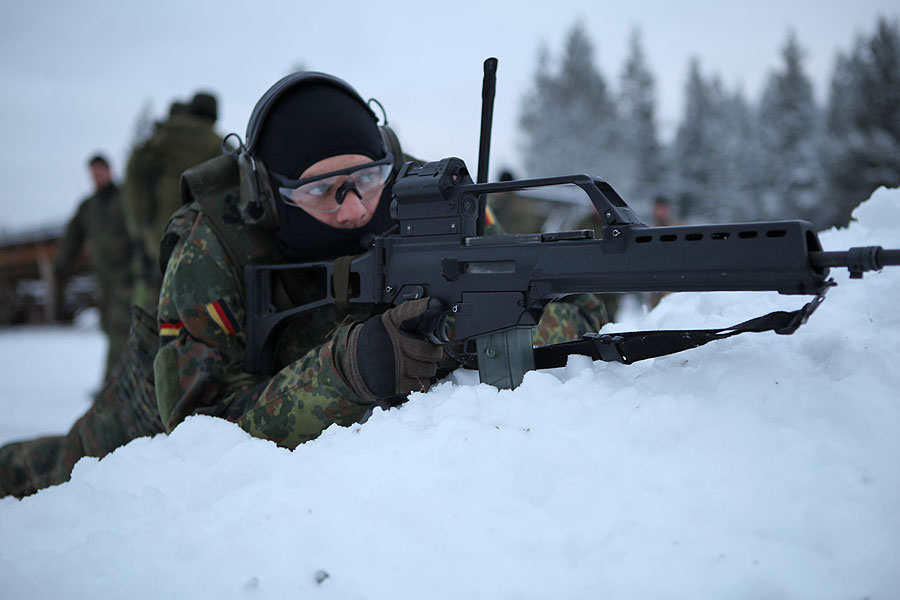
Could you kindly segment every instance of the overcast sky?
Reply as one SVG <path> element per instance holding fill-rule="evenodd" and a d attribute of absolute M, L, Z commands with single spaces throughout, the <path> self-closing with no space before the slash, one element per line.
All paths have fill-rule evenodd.
<path fill-rule="evenodd" d="M 566 34 L 576 21 L 584 23 L 595 46 L 595 58 L 610 83 L 616 86 L 632 28 L 640 28 L 648 63 L 657 80 L 660 126 L 669 135 L 679 119 L 689 58 L 697 56 L 705 73 L 718 73 L 730 88 L 741 86 L 751 100 L 757 97 L 767 75 L 777 67 L 788 30 L 795 29 L 820 101 L 824 99 L 836 51 L 849 51 L 856 36 L 872 32 L 878 15 L 900 14 L 896 0 L 760 0 L 739 4 L 710 0 L 604 2 L 583 0 L 514 1 L 459 0 L 447 3 L 338 1 L 314 3 L 295 0 L 249 2 L 164 0 L 138 2 L 56 1 L 5 3 L 0 10 L 0 118 L 2 137 L 0 231 L 65 221 L 91 187 L 84 160 L 97 150 L 109 154 L 117 176 L 122 174 L 138 113 L 149 101 L 155 117 L 163 117 L 172 99 L 189 97 L 198 87 L 216 91 L 220 101 L 219 132 L 243 132 L 254 103 L 270 85 L 299 65 L 335 74 L 351 82 L 363 96 L 379 98 L 408 152 L 428 160 L 459 155 L 476 171 L 484 58 L 496 56 L 499 64 L 491 160 L 492 174 L 505 167 L 519 166 L 517 122 L 521 99 L 530 87 L 539 46 L 546 45 L 554 57 L 559 55 Z M 597 173 L 614 183 L 615 173 Z"/>

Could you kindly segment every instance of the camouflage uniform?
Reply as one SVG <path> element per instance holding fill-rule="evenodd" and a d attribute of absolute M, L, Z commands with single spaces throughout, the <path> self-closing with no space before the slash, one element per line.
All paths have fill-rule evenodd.
<path fill-rule="evenodd" d="M 489 204 L 507 233 L 541 233 L 546 216 L 541 212 L 533 199 L 511 192 L 493 194 L 489 195 Z"/>
<path fill-rule="evenodd" d="M 149 317 L 136 306 L 134 332 L 124 358 L 89 412 L 77 422 L 68 436 L 15 443 L 0 449 L 0 494 L 23 495 L 66 479 L 79 456 L 102 456 L 135 437 L 171 430 L 192 413 L 228 418 L 253 435 L 290 448 L 319 436 L 330 424 L 348 425 L 364 421 L 374 406 L 354 393 L 341 368 L 351 325 L 375 314 L 371 305 L 352 305 L 348 312 L 329 305 L 297 317 L 286 326 L 276 342 L 277 372 L 273 375 L 253 375 L 244 370 L 245 348 L 243 278 L 235 273 L 221 241 L 196 200 L 174 214 L 162 246 L 171 250 L 160 296 L 156 323 L 147 323 Z M 232 156 L 221 156 L 189 171 L 202 173 L 203 190 L 191 188 L 195 197 L 203 197 L 205 206 L 217 207 L 218 215 L 232 233 L 248 263 L 274 263 L 285 262 L 270 232 L 245 223 L 241 214 L 238 170 Z M 535 335 L 536 344 L 563 341 L 602 326 L 603 307 L 589 302 L 575 305 L 563 302 L 549 305 Z M 285 308 L 322 297 L 322 277 L 303 273 L 281 278 Z M 499 226 L 489 224 L 488 232 L 500 232 Z M 153 336 L 159 326 L 159 351 Z"/>
<path fill-rule="evenodd" d="M 180 213 L 170 228 L 185 232 L 176 246 L 164 278 L 158 313 L 162 345 L 154 364 L 157 397 L 161 416 L 168 431 L 190 414 L 200 413 L 223 417 L 237 423 L 248 432 L 290 448 L 316 437 L 331 424 L 349 425 L 364 419 L 372 407 L 352 391 L 341 368 L 345 341 L 353 322 L 371 316 L 372 308 L 361 304 L 347 314 L 330 305 L 303 315 L 286 327 L 277 346 L 278 372 L 273 376 L 255 376 L 244 371 L 245 335 L 241 327 L 246 318 L 241 281 L 234 274 L 219 239 L 204 218 L 197 218 L 196 203 Z M 205 190 L 211 205 L 221 207 L 222 220 L 231 228 L 241 245 L 248 263 L 284 262 L 269 233 L 241 222 L 237 169 L 228 156 L 218 160 L 219 175 L 205 178 L 219 183 Z M 595 302 L 580 306 L 563 303 L 549 306 L 535 339 L 543 343 L 567 340 L 598 328 L 603 324 L 602 306 Z M 300 275 L 293 281 L 282 281 L 293 306 L 323 297 L 321 276 L 305 280 Z"/>
<path fill-rule="evenodd" d="M 101 326 L 108 339 L 106 370 L 108 375 L 121 353 L 130 328 L 131 305 L 130 244 L 124 225 L 120 191 L 115 184 L 111 183 L 81 202 L 75 215 L 70 221 L 60 242 L 60 248 L 53 265 L 57 292 L 60 297 L 83 247 L 87 248 L 90 263 L 96 278 L 100 294 L 99 306 L 101 317 Z"/>
<path fill-rule="evenodd" d="M 126 225 L 135 247 L 132 270 L 135 276 L 133 302 L 148 312 L 155 312 L 161 281 L 159 265 L 159 245 L 163 230 L 170 217 L 181 205 L 180 176 L 185 169 L 221 154 L 222 139 L 213 129 L 212 120 L 185 113 L 177 113 L 158 125 L 152 137 L 133 151 L 129 159 L 124 187 L 124 201 Z"/>
<path fill-rule="evenodd" d="M 279 339 L 277 354 L 278 372 L 274 375 L 253 375 L 244 371 L 246 314 L 243 301 L 242 281 L 233 272 L 220 241 L 194 202 L 178 213 L 168 230 L 181 232 L 165 272 L 158 310 L 161 346 L 154 364 L 159 412 L 168 431 L 190 414 L 199 413 L 222 417 L 233 421 L 252 434 L 291 447 L 316 437 L 331 423 L 349 425 L 363 419 L 372 407 L 354 394 L 338 367 L 351 323 L 339 324 L 348 315 L 333 307 L 322 308 L 291 322 Z M 239 242 L 247 263 L 285 263 L 270 232 L 243 223 L 239 206 L 238 172 L 233 158 L 224 156 L 204 166 L 216 163 L 215 185 L 206 191 L 212 206 L 220 207 L 222 218 Z M 282 280 L 293 303 L 303 303 L 320 296 L 318 277 L 307 280 L 300 274 L 295 280 Z M 373 314 L 369 306 L 353 308 L 351 318 L 360 319 Z"/>

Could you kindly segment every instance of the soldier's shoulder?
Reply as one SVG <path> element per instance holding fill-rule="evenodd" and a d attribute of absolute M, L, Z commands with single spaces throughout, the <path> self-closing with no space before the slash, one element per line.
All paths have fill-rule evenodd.
<path fill-rule="evenodd" d="M 223 154 L 191 166 L 182 173 L 182 189 L 185 202 L 201 198 L 228 194 L 237 189 L 239 182 L 239 172 L 236 158 L 229 154 Z"/>
<path fill-rule="evenodd" d="M 173 289 L 181 296 L 196 296 L 223 295 L 234 291 L 242 282 L 235 281 L 226 252 L 218 237 L 205 219 L 198 218 L 195 212 L 193 215 L 186 215 L 183 221 L 174 225 L 182 227 L 181 238 L 174 248 L 167 262 L 166 277 L 172 284 L 167 292 L 165 284 L 162 294 L 172 293 Z M 169 228 L 173 227 L 172 220 Z"/>
<path fill-rule="evenodd" d="M 200 249 L 207 258 L 212 257 L 217 263 L 227 259 L 227 247 L 241 255 L 239 259 L 245 262 L 265 260 L 277 260 L 277 247 L 272 236 L 267 232 L 245 222 L 240 203 L 239 181 L 236 168 L 232 169 L 233 158 L 224 156 L 213 159 L 186 171 L 182 178 L 184 204 L 171 218 L 166 228 L 166 236 L 173 235 Z M 219 177 L 212 177 L 214 173 L 219 173 Z M 223 176 L 222 167 L 226 171 Z"/>

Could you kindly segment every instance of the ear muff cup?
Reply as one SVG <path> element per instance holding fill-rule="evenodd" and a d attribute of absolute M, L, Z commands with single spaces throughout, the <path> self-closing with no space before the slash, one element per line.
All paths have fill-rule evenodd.
<path fill-rule="evenodd" d="M 272 230 L 277 228 L 279 224 L 279 212 L 274 204 L 276 192 L 272 188 L 263 162 L 242 151 L 237 158 L 239 171 L 240 191 L 240 196 L 245 205 L 245 215 L 252 224 L 263 229 Z"/>
<path fill-rule="evenodd" d="M 381 125 L 379 129 L 385 144 L 386 149 L 393 155 L 393 162 L 392 169 L 394 174 L 396 174 L 404 163 L 404 159 L 401 146 L 398 138 L 395 132 L 387 125 Z"/>

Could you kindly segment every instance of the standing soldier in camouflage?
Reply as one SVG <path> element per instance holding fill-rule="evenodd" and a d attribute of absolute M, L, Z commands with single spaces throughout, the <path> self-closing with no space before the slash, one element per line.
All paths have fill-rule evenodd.
<path fill-rule="evenodd" d="M 542 213 L 534 199 L 515 192 L 502 192 L 488 195 L 489 205 L 499 222 L 503 224 L 503 229 L 508 233 L 541 233 L 543 225 L 547 215 Z M 505 170 L 500 173 L 499 181 L 512 181 L 516 178 L 510 170 Z"/>
<path fill-rule="evenodd" d="M 78 455 L 102 456 L 133 437 L 171 430 L 192 413 L 228 418 L 253 435 L 289 448 L 315 438 L 333 423 L 345 426 L 365 421 L 373 408 L 402 404 L 410 392 L 424 390 L 456 363 L 446 360 L 442 348 L 411 332 L 437 310 L 425 297 L 390 309 L 360 304 L 347 309 L 325 305 L 289 322 L 275 341 L 276 369 L 263 374 L 246 372 L 244 281 L 242 265 L 332 259 L 365 251 L 371 238 L 395 226 L 389 213 L 392 185 L 403 156 L 393 134 L 379 123 L 366 102 L 346 82 L 326 74 L 302 72 L 279 81 L 258 101 L 248 124 L 247 139 L 236 153 L 224 155 L 187 170 L 182 178 L 186 204 L 170 219 L 160 250 L 166 267 L 158 309 L 159 351 L 148 343 L 148 316 L 139 310 L 123 363 L 90 410 L 65 437 L 21 442 L 0 448 L 0 494 L 26 495 L 47 485 L 65 481 Z M 288 271 L 279 279 L 275 302 L 282 309 L 321 298 L 326 281 L 315 273 Z M 550 308 L 538 330 L 556 327 L 576 335 L 599 328 L 599 320 L 584 311 L 556 311 Z"/>
<path fill-rule="evenodd" d="M 54 277 L 54 303 L 57 314 L 61 308 L 66 284 L 82 251 L 87 250 L 90 264 L 98 285 L 101 326 L 108 339 L 105 379 L 121 352 L 129 332 L 131 313 L 130 243 L 124 227 L 120 190 L 113 180 L 109 163 L 103 156 L 98 154 L 92 157 L 88 163 L 95 189 L 93 194 L 81 202 L 74 217 L 69 222 L 60 243 L 59 250 L 53 265 Z"/>
<path fill-rule="evenodd" d="M 129 159 L 124 188 L 124 201 L 126 225 L 134 247 L 132 271 L 134 275 L 133 303 L 151 313 L 155 312 L 162 275 L 159 264 L 159 246 L 164 228 L 169 218 L 181 205 L 180 176 L 185 169 L 222 154 L 222 138 L 213 129 L 217 116 L 217 100 L 213 94 L 198 92 L 188 104 L 173 102 L 168 119 L 157 125 L 152 136 L 133 151 Z"/>

